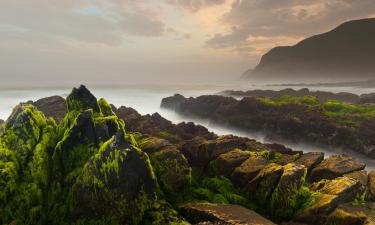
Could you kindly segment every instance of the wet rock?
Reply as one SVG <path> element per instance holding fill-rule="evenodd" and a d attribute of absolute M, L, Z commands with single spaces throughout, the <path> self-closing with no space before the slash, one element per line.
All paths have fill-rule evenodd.
<path fill-rule="evenodd" d="M 368 176 L 369 178 L 369 189 L 370 195 L 372 200 L 375 201 L 375 171 L 371 171 Z"/>
<path fill-rule="evenodd" d="M 308 173 L 310 173 L 313 168 L 315 167 L 324 160 L 324 153 L 322 152 L 310 152 L 304 154 L 298 159 L 295 162 L 295 163 L 303 165 L 307 168 Z"/>
<path fill-rule="evenodd" d="M 255 178 L 254 178 L 245 186 L 244 190 L 250 194 L 251 194 L 254 199 L 260 201 L 265 201 L 269 200 L 279 181 L 283 173 L 283 167 L 277 164 L 271 163 L 264 167 Z"/>
<path fill-rule="evenodd" d="M 182 213 L 190 222 L 195 223 L 206 222 L 202 224 L 214 224 L 237 225 L 274 225 L 274 223 L 265 218 L 253 211 L 237 205 L 223 204 L 197 203 L 189 203 L 179 207 Z"/>
<path fill-rule="evenodd" d="M 345 225 L 367 225 L 374 224 L 375 220 L 375 212 L 365 206 L 355 206 L 351 204 L 343 204 L 345 205 L 341 205 L 334 210 L 329 216 L 326 224 Z"/>
<path fill-rule="evenodd" d="M 78 88 L 73 88 L 72 92 L 70 94 L 67 98 L 67 106 L 69 111 L 83 111 L 88 109 L 92 109 L 95 112 L 100 112 L 100 111 L 96 97 L 93 95 L 91 93 L 84 85 L 82 85 Z"/>
<path fill-rule="evenodd" d="M 317 166 L 312 170 L 309 179 L 310 181 L 315 182 L 324 179 L 333 179 L 342 175 L 356 171 L 362 170 L 367 166 L 363 163 L 347 155 L 334 155 L 324 160 Z"/>
<path fill-rule="evenodd" d="M 118 132 L 114 138 L 105 143 L 97 153 L 88 161 L 73 187 L 73 194 L 74 204 L 73 217 L 78 218 L 88 216 L 89 218 L 105 215 L 109 218 L 117 219 L 115 221 L 130 221 L 135 224 L 141 221 L 144 212 L 151 207 L 156 198 L 157 187 L 156 180 L 153 174 L 151 165 L 146 154 L 134 148 L 125 140 L 123 132 Z"/>
<path fill-rule="evenodd" d="M 65 99 L 60 96 L 52 96 L 50 97 L 43 98 L 31 103 L 33 105 L 39 110 L 47 117 L 52 117 L 58 123 L 63 119 L 67 112 L 67 104 Z"/>
<path fill-rule="evenodd" d="M 226 153 L 222 154 L 210 163 L 210 170 L 212 174 L 217 175 L 229 176 L 237 166 L 241 165 L 242 163 L 250 157 L 250 152 L 241 150 L 242 149 L 235 149 Z"/>
<path fill-rule="evenodd" d="M 263 157 L 259 156 L 251 156 L 239 166 L 235 168 L 231 176 L 231 180 L 236 184 L 241 187 L 245 186 L 248 182 L 254 178 L 259 172 L 261 170 L 268 164 L 267 160 Z"/>

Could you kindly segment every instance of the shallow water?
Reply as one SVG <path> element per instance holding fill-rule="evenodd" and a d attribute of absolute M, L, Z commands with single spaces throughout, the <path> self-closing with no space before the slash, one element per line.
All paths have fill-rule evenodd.
<path fill-rule="evenodd" d="M 167 119 L 175 123 L 186 121 L 192 121 L 200 124 L 206 127 L 210 130 L 220 135 L 229 134 L 233 134 L 239 136 L 244 136 L 264 142 L 264 136 L 261 134 L 256 134 L 247 132 L 239 131 L 235 129 L 227 128 L 209 123 L 208 121 L 183 117 L 172 111 L 160 108 L 160 103 L 162 98 L 178 93 L 182 94 L 186 97 L 194 97 L 206 94 L 214 94 L 227 89 L 240 89 L 244 90 L 255 89 L 270 89 L 279 90 L 287 87 L 254 86 L 247 88 L 243 87 L 243 83 L 236 85 L 225 85 L 177 86 L 130 86 L 119 88 L 88 87 L 97 98 L 103 97 L 109 102 L 118 107 L 122 105 L 136 109 L 140 114 L 151 114 L 157 112 Z M 0 118 L 5 120 L 10 115 L 12 108 L 20 102 L 25 102 L 29 100 L 34 100 L 54 95 L 59 95 L 65 97 L 69 94 L 72 88 L 18 88 L 11 88 L 7 89 L 0 89 Z M 322 90 L 336 92 L 346 91 L 358 94 L 375 92 L 375 89 L 361 88 L 352 88 L 348 87 L 344 88 L 314 87 L 310 90 Z M 323 151 L 328 156 L 339 152 L 339 150 L 329 150 L 309 145 L 291 145 L 282 143 L 297 150 L 310 151 Z M 352 153 L 352 155 L 364 161 L 367 165 L 367 170 L 375 170 L 375 160 L 371 160 L 360 155 Z M 292 87 L 296 89 L 301 87 Z"/>

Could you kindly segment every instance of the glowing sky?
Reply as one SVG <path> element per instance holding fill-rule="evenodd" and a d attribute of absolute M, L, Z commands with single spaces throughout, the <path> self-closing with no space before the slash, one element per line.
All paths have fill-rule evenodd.
<path fill-rule="evenodd" d="M 0 0 L 0 76 L 2 84 L 23 83 L 63 83 L 88 82 L 124 83 L 128 82 L 147 83 L 172 81 L 187 82 L 192 80 L 205 82 L 213 79 L 236 78 L 245 70 L 255 65 L 262 54 L 274 46 L 294 44 L 305 37 L 327 31 L 348 20 L 375 16 L 375 0 L 217 0 Z"/>

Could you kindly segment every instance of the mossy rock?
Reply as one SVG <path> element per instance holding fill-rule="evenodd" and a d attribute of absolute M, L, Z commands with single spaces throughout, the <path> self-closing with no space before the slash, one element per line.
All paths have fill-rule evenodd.
<path fill-rule="evenodd" d="M 255 178 L 254 178 L 246 185 L 245 190 L 249 195 L 252 198 L 260 202 L 268 201 L 270 198 L 278 183 L 283 172 L 283 167 L 277 164 L 271 163 L 264 167 Z"/>
<path fill-rule="evenodd" d="M 235 149 L 226 153 L 222 154 L 214 160 L 210 162 L 210 173 L 216 176 L 229 176 L 237 166 L 241 165 L 242 163 L 250 157 L 250 152 L 248 151 L 244 151 L 240 149 Z"/>
<path fill-rule="evenodd" d="M 231 175 L 231 180 L 237 185 L 241 187 L 245 186 L 250 180 L 251 180 L 268 164 L 267 159 L 261 156 L 257 156 L 253 155 L 254 156 L 251 156 L 240 165 L 240 166 L 236 167 Z"/>
<path fill-rule="evenodd" d="M 97 100 L 95 96 L 91 94 L 91 92 L 83 85 L 82 85 L 78 88 L 73 88 L 73 89 L 70 94 L 67 98 L 67 102 L 68 110 L 71 111 L 79 111 L 77 112 L 83 111 L 88 109 L 92 109 L 95 113 L 100 113 L 100 109 Z"/>
<path fill-rule="evenodd" d="M 142 219 L 145 212 L 152 207 L 152 205 L 156 199 L 157 189 L 157 182 L 152 169 L 148 156 L 126 142 L 123 132 L 118 132 L 115 137 L 104 143 L 99 152 L 92 157 L 83 168 L 82 174 L 78 177 L 76 182 L 73 187 L 73 210 L 72 214 L 74 218 L 115 218 L 116 221 L 122 221 L 131 224 L 138 224 Z"/>
<path fill-rule="evenodd" d="M 324 153 L 322 152 L 310 152 L 302 154 L 302 156 L 295 161 L 295 163 L 303 165 L 306 167 L 308 173 L 310 173 L 313 168 L 314 168 L 320 163 L 324 160 Z"/>
<path fill-rule="evenodd" d="M 147 211 L 146 211 L 143 221 L 142 219 L 142 224 L 153 225 L 190 225 L 190 223 L 185 220 L 176 210 L 174 210 L 170 204 L 163 200 L 159 200 L 161 201 L 156 201 L 152 206 L 152 208 Z"/>
<path fill-rule="evenodd" d="M 162 188 L 167 192 L 173 192 L 182 190 L 189 187 L 191 183 L 191 169 L 187 160 L 181 152 L 174 146 L 170 146 L 160 150 L 150 155 L 151 160 L 160 183 Z"/>
<path fill-rule="evenodd" d="M 356 171 L 363 170 L 366 166 L 364 163 L 357 160 L 347 155 L 333 155 L 323 161 L 311 171 L 309 178 L 310 181 L 315 182 L 324 179 L 334 179 L 345 174 L 350 173 Z"/>
<path fill-rule="evenodd" d="M 346 205 L 341 205 L 334 210 L 329 216 L 326 223 L 328 225 L 359 225 L 372 224 L 375 219 L 375 212 L 374 212 L 370 209 L 364 206 L 354 206 L 351 204 L 344 204 Z"/>

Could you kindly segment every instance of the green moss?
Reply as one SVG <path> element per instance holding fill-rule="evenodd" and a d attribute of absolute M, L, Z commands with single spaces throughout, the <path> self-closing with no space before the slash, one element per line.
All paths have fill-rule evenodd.
<path fill-rule="evenodd" d="M 298 104 L 312 106 L 316 106 L 320 104 L 318 98 L 315 96 L 309 96 L 297 97 L 285 95 L 283 96 L 279 96 L 271 98 L 266 98 L 262 97 L 256 98 L 266 104 L 272 105 L 275 106 L 279 106 L 291 104 Z"/>
<path fill-rule="evenodd" d="M 101 112 L 104 116 L 114 116 L 115 114 L 112 110 L 112 108 L 108 102 L 103 98 L 101 98 L 98 100 L 98 104 Z"/>

